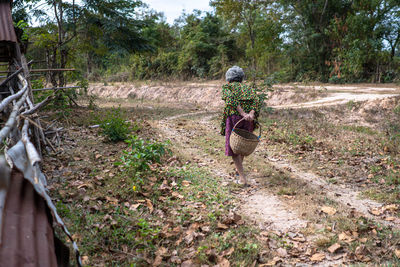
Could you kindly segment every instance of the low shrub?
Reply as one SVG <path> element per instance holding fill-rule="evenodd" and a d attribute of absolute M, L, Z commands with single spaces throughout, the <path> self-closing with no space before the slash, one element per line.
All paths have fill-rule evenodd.
<path fill-rule="evenodd" d="M 329 79 L 329 83 L 336 84 L 343 84 L 345 81 L 341 78 L 335 75 L 335 76 L 330 77 Z"/>
<path fill-rule="evenodd" d="M 113 108 L 109 111 L 104 120 L 100 123 L 100 127 L 102 130 L 102 134 L 106 136 L 110 141 L 115 142 L 121 141 L 126 139 L 130 131 L 130 125 L 128 121 L 127 123 L 125 116 L 122 112 L 120 108 L 120 107 L 116 108 Z"/>
<path fill-rule="evenodd" d="M 134 180 L 134 184 L 138 186 L 144 182 L 141 178 L 141 174 L 145 172 L 150 170 L 150 164 L 156 163 L 160 163 L 163 156 L 167 154 L 171 154 L 171 151 L 167 147 L 168 143 L 151 142 L 144 140 L 132 135 L 129 139 L 125 140 L 129 147 L 128 150 L 124 150 L 121 158 L 121 162 L 117 162 L 116 165 L 122 165 L 130 174 Z"/>

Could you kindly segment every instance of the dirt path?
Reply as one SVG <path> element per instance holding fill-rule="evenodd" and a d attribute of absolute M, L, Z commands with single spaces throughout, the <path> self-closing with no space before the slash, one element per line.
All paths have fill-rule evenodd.
<path fill-rule="evenodd" d="M 253 179 L 253 188 L 245 193 L 251 193 L 249 194 L 237 194 L 243 202 L 241 209 L 241 212 L 250 218 L 254 218 L 259 224 L 262 229 L 268 228 L 281 233 L 292 231 L 296 232 L 300 229 L 306 227 L 307 221 L 301 219 L 297 212 L 281 201 L 275 196 L 261 187 L 259 187 L 259 183 Z M 221 174 L 228 179 L 229 183 L 234 181 L 227 173 L 226 167 L 224 168 L 221 162 L 215 161 L 212 170 L 217 174 Z M 217 115 L 213 115 L 205 116 L 198 121 L 202 124 L 208 129 L 212 129 L 212 123 L 209 121 Z M 191 116 L 196 115 L 193 113 L 191 114 L 186 114 Z"/>
<path fill-rule="evenodd" d="M 287 203 L 283 201 L 276 195 L 267 190 L 256 180 L 252 180 L 252 186 L 248 189 L 241 189 L 233 192 L 239 200 L 239 213 L 243 215 L 251 221 L 257 224 L 260 229 L 266 231 L 271 231 L 285 239 L 288 239 L 288 243 L 302 246 L 303 252 L 310 251 L 316 237 L 312 235 L 307 237 L 302 234 L 309 225 L 309 222 L 299 214 L 299 210 Z M 191 117 L 195 123 L 201 124 L 205 125 L 207 129 L 212 129 L 210 119 L 216 115 L 214 114 L 203 116 L 206 112 L 195 112 L 170 117 L 166 119 L 156 122 L 157 127 L 161 130 L 164 136 L 178 143 L 184 151 L 190 155 L 197 161 L 200 166 L 208 166 L 210 170 L 213 174 L 224 178 L 225 184 L 234 183 L 234 179 L 229 173 L 226 164 L 208 154 L 204 154 L 203 150 L 195 145 L 189 137 L 193 134 L 191 131 L 178 131 L 177 124 L 181 118 Z M 327 254 L 325 259 L 319 262 L 310 262 L 309 257 L 305 255 L 302 260 L 296 259 L 296 262 L 303 262 L 301 266 L 335 266 L 343 262 L 340 256 L 335 258 Z M 277 249 L 279 257 L 287 258 L 286 249 Z M 294 264 L 290 259 L 285 259 Z M 197 158 L 198 154 L 203 156 Z"/>
<path fill-rule="evenodd" d="M 285 204 L 280 201 L 274 196 L 260 189 L 253 187 L 245 191 L 246 194 L 240 194 L 242 191 L 238 194 L 243 204 L 241 211 L 243 213 L 249 217 L 258 221 L 262 228 L 268 227 L 270 229 L 281 232 L 285 232 L 289 230 L 296 231 L 305 226 L 305 221 L 299 218 L 299 216 L 293 211 L 289 211 Z M 191 140 L 186 136 L 190 135 L 190 132 L 183 133 L 176 130 L 175 124 L 177 119 L 190 116 L 191 117 L 202 118 L 197 122 L 209 125 L 209 120 L 216 115 L 214 114 L 202 117 L 197 117 L 197 116 L 206 114 L 208 112 L 194 112 L 170 117 L 158 122 L 158 128 L 162 130 L 166 138 L 179 142 L 183 147 L 186 152 L 194 156 L 204 154 L 202 151 L 191 144 Z M 212 163 L 210 165 L 210 157 L 208 154 L 207 157 L 200 157 L 197 162 L 202 166 L 209 166 L 213 174 L 224 178 L 226 183 L 234 182 L 234 179 L 229 175 L 227 170 L 216 159 L 211 159 Z"/>

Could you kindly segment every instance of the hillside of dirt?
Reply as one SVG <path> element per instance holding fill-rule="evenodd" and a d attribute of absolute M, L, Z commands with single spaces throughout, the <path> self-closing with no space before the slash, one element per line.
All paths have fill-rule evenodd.
<path fill-rule="evenodd" d="M 212 108 L 220 107 L 224 104 L 221 98 L 221 87 L 224 82 L 220 80 L 216 81 L 200 82 L 161 82 L 116 83 L 108 85 L 98 83 L 90 85 L 88 92 L 103 98 L 140 99 L 147 99 L 159 101 L 176 102 L 186 102 Z M 272 91 L 268 93 L 267 106 L 276 107 L 309 107 L 325 105 L 332 105 L 343 104 L 349 101 L 365 101 L 385 98 L 390 96 L 394 96 L 400 93 L 400 87 L 394 84 L 381 85 L 377 84 L 335 85 L 320 84 L 316 85 L 284 84 L 273 85 Z"/>

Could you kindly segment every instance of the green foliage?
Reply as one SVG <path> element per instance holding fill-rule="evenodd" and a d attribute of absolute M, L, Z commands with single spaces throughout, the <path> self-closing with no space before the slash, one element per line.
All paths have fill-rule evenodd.
<path fill-rule="evenodd" d="M 88 91 L 89 85 L 89 83 L 87 79 L 82 78 L 82 79 L 79 80 L 77 84 L 83 92 L 86 96 Z"/>
<path fill-rule="evenodd" d="M 32 89 L 37 89 L 44 88 L 44 80 L 42 79 L 34 79 L 36 80 L 32 80 L 31 83 Z"/>
<path fill-rule="evenodd" d="M 64 19 L 63 28 L 66 37 L 74 37 L 63 46 L 68 52 L 68 65 L 76 68 L 90 80 L 108 82 L 124 82 L 139 79 L 157 79 L 166 80 L 199 78 L 204 79 L 221 79 L 228 68 L 233 65 L 239 65 L 245 69 L 248 80 L 255 81 L 272 75 L 277 82 L 299 81 L 304 82 L 320 81 L 333 83 L 354 82 L 377 82 L 386 83 L 399 81 L 400 59 L 398 51 L 400 43 L 400 3 L 396 0 L 371 1 L 367 0 L 352 1 L 344 0 L 333 1 L 319 0 L 242 1 L 236 0 L 214 0 L 209 2 L 216 10 L 215 14 L 197 11 L 183 14 L 172 26 L 166 23 L 162 15 L 142 5 L 141 1 L 77 1 L 74 8 L 70 3 L 64 3 Z M 28 57 L 39 60 L 61 57 L 61 53 L 58 49 L 58 24 L 51 22 L 50 15 L 35 11 L 30 18 L 26 10 L 39 1 L 15 0 L 14 16 L 29 22 L 34 17 L 47 22 L 37 27 L 28 29 L 31 41 Z M 26 33 L 26 23 L 18 25 Z M 57 2 L 47 1 L 46 5 L 50 7 Z"/>
<path fill-rule="evenodd" d="M 134 186 L 134 191 L 136 191 L 136 186 L 141 186 L 144 182 L 142 178 L 143 173 L 150 170 L 150 164 L 156 163 L 160 163 L 163 156 L 167 154 L 171 154 L 171 151 L 167 147 L 168 143 L 151 142 L 141 139 L 137 136 L 132 135 L 129 139 L 125 140 L 129 147 L 128 150 L 123 150 L 123 156 L 121 156 L 121 162 L 117 162 L 116 165 L 121 165 L 130 173 L 133 180 Z"/>
<path fill-rule="evenodd" d="M 22 32 L 21 37 L 21 41 L 24 42 L 28 41 L 28 35 L 27 30 L 29 26 L 28 23 L 23 20 L 21 20 L 16 23 L 14 23 L 14 25 L 16 28 L 21 30 Z"/>
<path fill-rule="evenodd" d="M 129 126 L 130 126 L 129 122 L 126 122 L 126 118 L 122 112 L 120 107 L 116 108 L 112 108 L 107 114 L 105 119 L 100 123 L 100 127 L 102 130 L 102 134 L 106 136 L 110 141 L 115 142 L 121 141 L 126 139 L 127 136 L 130 131 Z"/>
<path fill-rule="evenodd" d="M 146 141 L 136 136 L 130 136 L 130 138 L 124 141 L 129 145 L 129 150 L 123 150 L 124 155 L 121 158 L 122 164 L 130 170 L 133 170 L 134 172 L 138 172 L 149 171 L 151 163 L 160 163 L 163 156 L 171 153 L 167 147 L 169 143 L 164 143 L 152 142 Z"/>
<path fill-rule="evenodd" d="M 344 82 L 344 80 L 343 79 L 338 77 L 338 76 L 335 75 L 329 78 L 329 83 L 338 84 L 343 84 Z"/>
<path fill-rule="evenodd" d="M 394 113 L 398 115 L 400 114 L 400 105 L 397 105 L 393 110 Z"/>

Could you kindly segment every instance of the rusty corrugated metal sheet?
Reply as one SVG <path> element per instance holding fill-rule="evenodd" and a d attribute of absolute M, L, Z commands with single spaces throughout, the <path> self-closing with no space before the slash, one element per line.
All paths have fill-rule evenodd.
<path fill-rule="evenodd" d="M 0 266 L 7 266 L 11 267 L 16 266 L 58 266 L 57 261 L 53 229 L 51 223 L 51 216 L 44 200 L 35 191 L 32 185 L 23 175 L 20 171 L 13 169 L 11 175 L 11 180 L 6 199 L 3 216 L 2 243 L 0 246 Z"/>
<path fill-rule="evenodd" d="M 11 13 L 11 1 L 0 1 L 0 42 L 6 41 L 7 42 L 12 42 L 17 43 L 17 39 L 14 28 Z"/>

